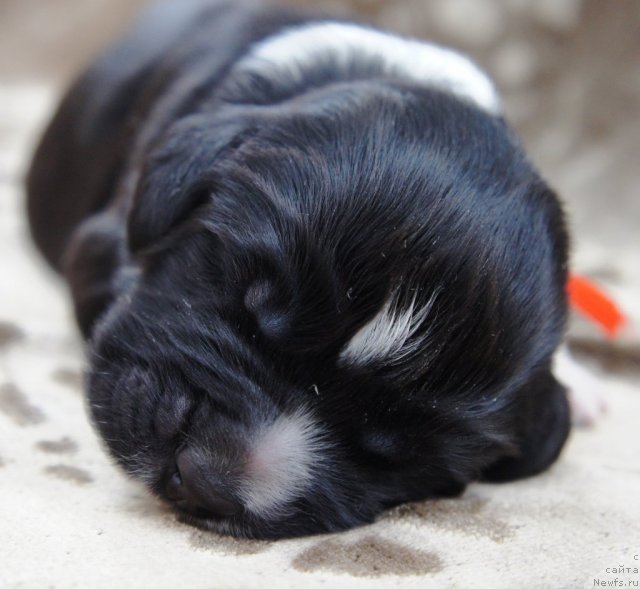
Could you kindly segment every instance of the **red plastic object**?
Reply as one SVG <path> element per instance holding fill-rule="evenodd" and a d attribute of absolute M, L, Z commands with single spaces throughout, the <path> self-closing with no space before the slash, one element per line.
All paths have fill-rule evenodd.
<path fill-rule="evenodd" d="M 618 307 L 595 283 L 580 275 L 571 274 L 567 284 L 567 291 L 571 306 L 581 313 L 594 323 L 600 327 L 609 338 L 614 338 L 627 320 Z"/>

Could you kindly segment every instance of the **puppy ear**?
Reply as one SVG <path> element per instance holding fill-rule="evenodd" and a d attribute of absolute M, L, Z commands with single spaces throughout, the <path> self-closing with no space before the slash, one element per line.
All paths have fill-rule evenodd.
<path fill-rule="evenodd" d="M 481 479 L 491 482 L 504 482 L 534 475 L 549 467 L 557 458 L 567 438 L 570 428 L 570 419 L 565 387 L 559 383 L 548 368 L 539 372 L 518 392 L 514 407 L 516 455 L 502 458 L 484 470 Z"/>
<path fill-rule="evenodd" d="M 159 145 L 150 155 L 143 167 L 128 218 L 127 231 L 129 248 L 132 253 L 137 253 L 150 247 L 183 221 L 199 206 L 205 203 L 213 196 L 213 169 L 216 162 L 227 148 L 236 148 L 246 136 L 246 125 L 236 120 L 217 120 L 205 115 L 193 115 L 173 126 L 163 137 Z"/>
<path fill-rule="evenodd" d="M 66 251 L 63 266 L 65 275 L 71 290 L 76 318 L 84 337 L 89 338 L 96 321 L 110 306 L 118 294 L 116 276 L 118 269 L 123 266 L 122 254 L 124 239 L 124 227 L 123 220 L 110 212 L 104 212 L 88 218 L 75 230 Z"/>

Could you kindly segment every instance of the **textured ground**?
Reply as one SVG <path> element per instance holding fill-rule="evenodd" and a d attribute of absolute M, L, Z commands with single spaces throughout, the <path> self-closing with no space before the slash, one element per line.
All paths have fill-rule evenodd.
<path fill-rule="evenodd" d="M 384 516 L 374 525 L 344 534 L 275 543 L 241 542 L 206 534 L 184 525 L 111 466 L 86 420 L 81 392 L 82 346 L 76 334 L 63 285 L 43 266 L 27 240 L 21 179 L 33 142 L 65 80 L 91 52 L 118 27 L 133 4 L 118 0 L 29 0 L 0 4 L 0 417 L 0 587 L 254 587 L 260 585 L 283 587 L 595 587 L 594 580 L 640 582 L 640 509 L 640 437 L 637 432 L 640 413 L 638 322 L 640 315 L 640 208 L 637 156 L 640 151 L 640 83 L 638 75 L 640 4 L 619 0 L 615 6 L 595 1 L 404 0 L 396 2 L 361 0 L 351 3 L 375 20 L 416 35 L 427 35 L 471 51 L 492 73 L 505 93 L 507 111 L 543 172 L 560 191 L 568 204 L 575 233 L 574 267 L 599 279 L 620 301 L 633 323 L 623 338 L 612 346 L 579 320 L 571 327 L 573 345 L 589 355 L 610 409 L 594 429 L 575 431 L 560 461 L 545 475 L 506 486 L 472 485 L 462 499 L 408 505 Z M 614 571 L 622 565 L 632 571 Z"/>

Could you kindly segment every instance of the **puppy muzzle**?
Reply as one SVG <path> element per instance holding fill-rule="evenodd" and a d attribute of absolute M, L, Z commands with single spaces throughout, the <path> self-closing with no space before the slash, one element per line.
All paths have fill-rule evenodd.
<path fill-rule="evenodd" d="M 231 493 L 227 490 L 220 474 L 213 472 L 193 451 L 186 449 L 179 453 L 176 460 L 177 470 L 168 481 L 166 488 L 167 496 L 179 509 L 200 517 L 226 517 L 238 514 L 242 509 L 241 504 L 232 497 Z"/>

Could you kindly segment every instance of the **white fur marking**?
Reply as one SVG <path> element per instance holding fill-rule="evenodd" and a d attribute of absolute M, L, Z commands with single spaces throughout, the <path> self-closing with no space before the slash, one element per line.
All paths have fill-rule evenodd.
<path fill-rule="evenodd" d="M 241 493 L 243 501 L 247 509 L 257 515 L 264 517 L 280 513 L 287 503 L 301 494 L 312 479 L 314 471 L 323 460 L 323 451 L 326 447 L 321 431 L 307 413 L 300 411 L 290 415 L 281 415 L 271 424 L 263 429 L 255 441 L 245 469 L 245 480 Z"/>
<path fill-rule="evenodd" d="M 257 72 L 268 71 L 269 67 L 284 68 L 293 75 L 302 76 L 304 69 L 324 55 L 330 54 L 341 64 L 347 64 L 352 57 L 359 52 L 382 59 L 386 74 L 403 76 L 453 93 L 462 98 L 473 101 L 479 106 L 493 114 L 499 114 L 501 109 L 499 96 L 493 84 L 486 74 L 468 58 L 450 49 L 417 40 L 408 39 L 361 26 L 332 22 L 323 22 L 291 28 L 256 45 L 246 58 L 241 61 L 239 68 Z"/>
<path fill-rule="evenodd" d="M 432 307 L 438 292 L 435 292 L 422 309 L 415 309 L 415 296 L 406 310 L 398 311 L 397 293 L 392 294 L 379 312 L 353 336 L 340 354 L 340 360 L 360 365 L 364 365 L 376 360 L 384 361 L 387 365 L 399 361 L 419 348 L 424 343 L 425 337 L 414 338 L 415 334 L 426 318 Z"/>

